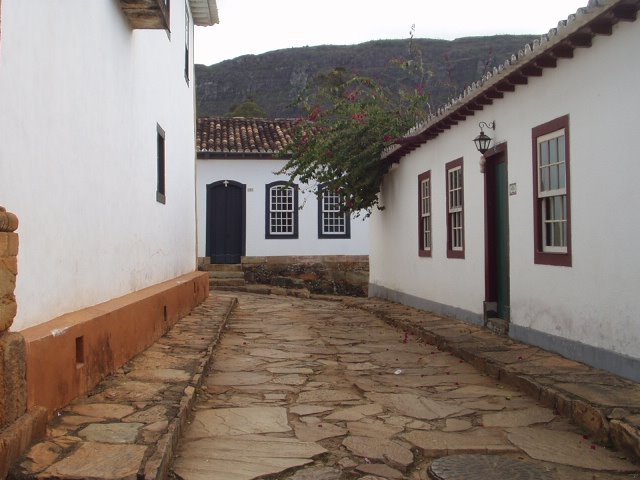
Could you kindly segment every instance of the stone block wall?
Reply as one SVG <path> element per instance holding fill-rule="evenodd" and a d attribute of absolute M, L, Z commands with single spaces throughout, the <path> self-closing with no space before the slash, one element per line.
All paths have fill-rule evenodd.
<path fill-rule="evenodd" d="M 279 256 L 257 257 L 243 257 L 242 265 L 247 283 L 263 284 L 287 288 L 307 288 L 311 293 L 362 296 L 367 296 L 369 277 L 369 265 L 368 256 L 353 256 Z"/>
<path fill-rule="evenodd" d="M 21 334 L 8 331 L 12 324 L 17 311 L 16 299 L 14 295 L 17 272 L 17 259 L 19 244 L 18 236 L 15 232 L 18 226 L 18 218 L 0 205 L 0 480 L 6 477 L 9 467 L 28 447 L 31 443 L 44 436 L 46 429 L 46 410 L 37 406 L 27 412 L 26 353 L 26 346 L 24 338 Z"/>
<path fill-rule="evenodd" d="M 18 220 L 15 215 L 6 211 L 4 207 L 0 207 L 0 430 L 10 424 L 26 412 L 26 363 L 25 342 L 20 334 L 14 333 L 8 331 L 12 324 L 17 310 L 16 300 L 14 294 L 17 274 L 18 234 L 14 232 L 18 226 Z"/>

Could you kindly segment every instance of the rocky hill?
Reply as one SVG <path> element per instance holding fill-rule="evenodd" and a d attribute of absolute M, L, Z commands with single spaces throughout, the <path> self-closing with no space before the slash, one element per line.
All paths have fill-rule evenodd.
<path fill-rule="evenodd" d="M 351 46 L 323 46 L 283 49 L 258 55 L 247 55 L 209 66 L 196 65 L 197 110 L 199 116 L 225 116 L 238 105 L 250 99 L 271 118 L 293 117 L 301 113 L 300 108 L 293 104 L 305 86 L 318 75 L 338 67 L 377 79 L 395 91 L 407 80 L 397 68 L 388 68 L 392 59 L 409 57 L 409 40 L 379 40 Z M 436 107 L 458 93 L 468 84 L 478 79 L 487 69 L 497 65 L 536 37 L 532 35 L 500 35 L 487 37 L 471 37 L 452 40 L 413 39 L 413 45 L 421 51 L 424 64 L 431 75 L 425 85 L 431 96 L 431 104 Z"/>

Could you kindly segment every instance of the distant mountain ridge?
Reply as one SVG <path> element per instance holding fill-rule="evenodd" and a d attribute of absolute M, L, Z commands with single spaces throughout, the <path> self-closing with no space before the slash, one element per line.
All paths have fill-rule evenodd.
<path fill-rule="evenodd" d="M 374 78 L 395 91 L 403 85 L 408 86 L 408 79 L 396 68 L 388 68 L 392 59 L 409 57 L 409 40 L 378 40 L 350 46 L 322 46 L 293 48 L 273 51 L 258 55 L 246 55 L 209 66 L 196 65 L 196 99 L 198 116 L 223 116 L 250 97 L 271 118 L 285 118 L 298 116 L 303 112 L 294 103 L 308 82 L 319 75 L 338 67 Z M 460 93 L 465 86 L 479 79 L 486 70 L 497 65 L 535 39 L 537 35 L 499 35 L 486 37 L 470 37 L 453 40 L 413 39 L 413 47 L 421 50 L 424 65 L 431 74 L 426 83 L 426 89 L 431 95 L 431 106 L 437 107 Z"/>

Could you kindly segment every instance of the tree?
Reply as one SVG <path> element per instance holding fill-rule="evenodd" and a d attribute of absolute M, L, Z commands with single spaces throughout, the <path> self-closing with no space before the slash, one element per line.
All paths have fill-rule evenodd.
<path fill-rule="evenodd" d="M 414 89 L 391 92 L 372 79 L 348 73 L 342 69 L 336 69 L 318 79 L 300 100 L 307 116 L 298 120 L 293 132 L 293 141 L 285 153 L 292 156 L 282 171 L 290 176 L 292 182 L 298 180 L 304 183 L 313 181 L 341 194 L 345 202 L 345 209 L 351 211 L 363 211 L 368 216 L 374 208 L 381 208 L 378 195 L 383 178 L 389 169 L 382 160 L 384 150 L 406 134 L 409 128 L 425 119 L 429 111 L 428 96 L 425 92 L 424 83 L 425 74 L 419 58 L 415 60 L 396 60 L 393 64 L 418 76 Z"/>
<path fill-rule="evenodd" d="M 257 104 L 253 98 L 248 97 L 243 102 L 238 105 L 233 105 L 230 109 L 226 116 L 229 117 L 244 117 L 263 118 L 267 117 L 266 112 Z"/>

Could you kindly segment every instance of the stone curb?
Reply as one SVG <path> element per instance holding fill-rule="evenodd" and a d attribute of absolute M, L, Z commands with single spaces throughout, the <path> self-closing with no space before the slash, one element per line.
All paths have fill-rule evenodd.
<path fill-rule="evenodd" d="M 482 337 L 501 347 L 525 346 L 545 352 L 541 349 L 497 335 L 487 329 L 389 301 L 378 299 L 328 295 L 311 294 L 307 297 L 296 290 L 286 289 L 257 284 L 240 287 L 231 287 L 226 290 L 250 293 L 284 295 L 328 301 L 341 302 L 350 307 L 358 308 L 374 315 L 394 327 L 408 332 L 426 343 L 437 346 L 440 350 L 448 351 L 495 379 L 514 387 L 565 417 L 570 419 L 590 434 L 593 440 L 608 444 L 625 453 L 633 462 L 640 463 L 640 403 L 633 411 L 625 413 L 637 418 L 638 422 L 631 422 L 621 418 L 615 418 L 615 410 L 627 410 L 627 406 L 616 407 L 596 404 L 581 396 L 558 389 L 552 384 L 542 384 L 534 377 L 518 371 L 515 367 L 488 357 L 481 349 L 473 350 L 470 344 L 459 341 L 454 335 L 447 336 L 438 332 L 442 322 L 449 323 L 448 327 L 457 329 L 456 335 L 462 330 Z M 582 364 L 586 371 L 614 379 L 613 383 L 621 383 L 631 386 L 640 387 L 637 383 Z M 433 320 L 441 323 L 431 328 L 421 325 L 414 319 L 418 315 L 422 322 Z M 560 354 L 546 352 L 549 356 L 564 359 Z M 396 310 L 391 314 L 386 314 L 385 310 Z"/>
<path fill-rule="evenodd" d="M 190 373 L 177 380 L 164 380 L 170 400 L 160 397 L 139 408 L 138 412 L 146 411 L 157 406 L 174 405 L 167 409 L 163 420 L 166 426 L 154 442 L 140 441 L 140 434 L 133 440 L 97 440 L 86 437 L 84 441 L 68 444 L 52 456 L 51 445 L 55 446 L 60 434 L 45 437 L 41 443 L 32 445 L 30 450 L 11 467 L 8 478 L 17 479 L 49 478 L 86 478 L 84 466 L 76 461 L 71 468 L 68 463 L 64 470 L 49 470 L 54 465 L 60 465 L 86 445 L 90 445 L 83 452 L 97 445 L 117 445 L 131 447 L 133 452 L 144 452 L 136 466 L 135 453 L 129 460 L 136 473 L 131 472 L 125 477 L 149 480 L 163 480 L 169 477 L 173 456 L 182 432 L 185 427 L 195 403 L 198 389 L 202 384 L 205 372 L 213 361 L 213 352 L 220 340 L 230 317 L 238 302 L 237 298 L 231 295 L 211 296 L 184 318 L 180 320 L 157 342 L 159 349 L 183 348 L 189 344 L 186 355 L 195 360 L 185 372 Z M 127 368 L 127 363 L 123 368 L 125 372 L 108 377 L 99 384 L 88 397 L 95 399 L 85 403 L 86 398 L 79 398 L 64 409 L 48 424 L 52 429 L 60 428 L 58 420 L 75 415 L 73 408 L 77 405 L 107 404 L 112 403 L 119 406 L 135 403 L 135 400 L 100 395 L 132 380 L 142 385 L 147 381 L 144 376 L 136 379 L 135 372 L 146 372 L 149 367 L 143 362 L 137 367 Z M 119 460 L 114 456 L 99 467 L 106 466 L 103 472 L 90 474 L 93 480 L 112 480 L 125 478 L 119 472 Z M 78 430 L 86 426 L 128 422 L 122 417 L 97 415 L 95 421 L 85 421 L 67 424 L 72 426 L 69 432 Z M 204 328 L 208 335 L 200 335 L 200 340 L 190 336 Z M 210 313 L 199 312 L 200 307 L 209 310 L 213 307 Z M 45 414 L 42 428 L 43 434 L 47 425 Z M 178 329 L 173 337 L 167 337 L 174 329 Z M 63 438 L 77 438 L 65 433 Z M 135 364 L 137 356 L 130 360 Z M 200 315 L 209 315 L 206 320 Z M 121 449 L 119 455 L 126 450 Z"/>
<path fill-rule="evenodd" d="M 141 469 L 144 473 L 144 480 L 163 480 L 167 478 L 171 467 L 173 456 L 182 432 L 190 415 L 196 400 L 196 389 L 202 385 L 203 379 L 203 372 L 208 369 L 213 360 L 213 350 L 219 342 L 231 314 L 237 305 L 237 298 L 233 298 L 223 316 L 223 320 L 206 351 L 206 355 L 185 390 L 182 398 L 177 416 L 170 422 L 167 433 L 159 440 L 155 451 L 148 459 Z"/>
<path fill-rule="evenodd" d="M 614 418 L 616 409 L 629 417 L 640 418 L 640 404 L 630 410 L 628 405 L 618 407 L 598 404 L 578 395 L 561 390 L 551 382 L 543 384 L 533 376 L 518 370 L 517 365 L 504 363 L 488 357 L 487 352 L 503 349 L 526 347 L 544 352 L 549 356 L 567 361 L 562 356 L 497 335 L 484 328 L 479 327 L 457 320 L 422 311 L 398 304 L 378 299 L 368 299 L 342 298 L 341 301 L 347 306 L 354 307 L 375 315 L 389 325 L 410 333 L 419 340 L 438 347 L 441 351 L 447 351 L 464 360 L 493 378 L 516 388 L 546 406 L 554 409 L 557 414 L 567 417 L 590 434 L 594 440 L 611 445 L 628 456 L 635 463 L 640 463 L 640 426 L 623 418 Z M 607 372 L 584 365 L 585 372 L 611 378 L 611 383 L 623 384 L 620 389 L 631 387 L 638 389 L 640 385 Z M 484 350 L 475 345 L 476 341 L 464 341 L 457 338 L 461 335 L 481 337 L 498 348 Z M 436 324 L 431 327 L 418 324 L 418 321 L 427 322 L 431 320 Z M 448 336 L 438 331 L 456 331 Z M 443 330 L 443 323 L 448 325 Z M 394 309 L 391 314 L 386 311 Z"/>
<path fill-rule="evenodd" d="M 45 436 L 47 423 L 47 410 L 41 407 L 35 407 L 35 408 L 21 416 L 7 428 L 0 433 L 0 478 L 5 478 L 8 473 L 10 465 L 17 460 L 34 440 L 39 440 Z"/>

